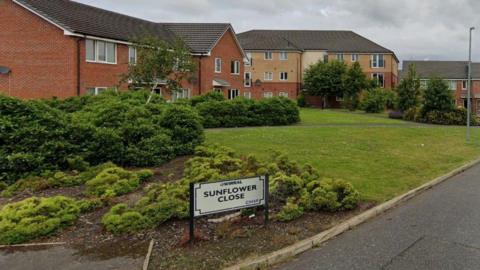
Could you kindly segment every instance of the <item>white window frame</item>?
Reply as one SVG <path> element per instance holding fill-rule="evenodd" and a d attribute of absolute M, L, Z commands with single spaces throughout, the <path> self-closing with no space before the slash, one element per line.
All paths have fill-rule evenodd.
<path fill-rule="evenodd" d="M 385 68 L 385 58 L 384 54 L 373 54 L 371 57 L 371 67 L 374 68 Z"/>
<path fill-rule="evenodd" d="M 449 89 L 453 91 L 455 91 L 457 88 L 457 81 L 453 80 L 449 80 L 448 85 L 449 83 Z"/>
<path fill-rule="evenodd" d="M 191 95 L 191 90 L 188 88 L 184 88 L 173 92 L 172 95 L 172 100 L 175 101 L 179 99 L 190 99 Z"/>
<path fill-rule="evenodd" d="M 246 55 L 247 61 L 245 62 L 245 66 L 251 66 L 252 64 L 252 54 L 251 52 L 247 52 Z"/>
<path fill-rule="evenodd" d="M 222 71 L 222 59 L 220 58 L 215 58 L 214 63 L 214 69 L 215 73 L 221 73 Z"/>
<path fill-rule="evenodd" d="M 289 97 L 289 93 L 285 91 L 280 91 L 279 93 L 279 97 L 283 97 L 288 98 Z"/>
<path fill-rule="evenodd" d="M 100 93 L 105 91 L 109 89 L 108 87 L 87 87 L 87 94 L 99 95 Z M 92 93 L 88 93 L 91 90 L 95 91 Z"/>
<path fill-rule="evenodd" d="M 265 51 L 264 54 L 264 60 L 273 60 L 273 52 L 271 51 Z"/>
<path fill-rule="evenodd" d="M 279 75 L 280 81 L 288 81 L 288 72 L 280 72 Z M 284 76 L 285 75 L 287 76 Z"/>
<path fill-rule="evenodd" d="M 245 91 L 244 93 L 244 97 L 247 99 L 251 99 L 251 92 L 249 91 Z"/>
<path fill-rule="evenodd" d="M 269 91 L 265 91 L 267 92 L 263 92 L 263 97 L 266 98 L 273 98 L 273 92 Z"/>
<path fill-rule="evenodd" d="M 285 61 L 288 60 L 288 53 L 285 51 L 281 51 L 279 54 L 279 58 L 281 61 Z"/>
<path fill-rule="evenodd" d="M 379 82 L 378 76 L 381 75 L 383 79 L 382 82 L 383 84 L 378 86 L 382 87 L 380 88 L 385 88 L 385 74 L 383 73 L 372 73 L 372 79 L 376 81 L 377 82 Z"/>
<path fill-rule="evenodd" d="M 462 80 L 462 90 L 467 90 L 468 88 L 468 80 Z"/>
<path fill-rule="evenodd" d="M 264 73 L 264 80 L 267 81 L 273 81 L 273 72 L 267 72 L 269 71 L 265 72 Z M 267 75 L 271 75 L 272 76 L 267 76 Z"/>
<path fill-rule="evenodd" d="M 344 61 L 344 54 L 342 53 L 337 53 L 336 55 L 336 59 L 339 61 Z"/>
<path fill-rule="evenodd" d="M 137 48 L 133 46 L 129 46 L 128 48 L 129 54 L 129 64 L 135 65 L 137 62 Z M 133 56 L 133 58 L 132 56 L 132 51 L 134 55 Z M 132 62 L 132 58 L 135 59 Z"/>
<path fill-rule="evenodd" d="M 351 62 L 357 62 L 359 58 L 359 55 L 357 54 L 352 54 L 351 57 Z"/>
<path fill-rule="evenodd" d="M 231 72 L 232 75 L 239 75 L 240 73 L 240 61 L 236 60 L 234 60 L 231 62 L 231 66 L 233 63 L 233 68 L 235 68 Z"/>
<path fill-rule="evenodd" d="M 229 89 L 228 92 L 228 99 L 231 100 L 232 100 L 240 96 L 240 90 L 238 89 Z M 235 96 L 234 94 L 235 92 Z"/>
<path fill-rule="evenodd" d="M 117 44 L 115 43 L 101 40 L 87 39 L 85 41 L 85 57 L 87 62 L 92 63 L 108 64 L 115 65 L 117 64 L 117 59 L 118 55 L 117 48 Z M 94 53 L 93 51 L 94 56 L 94 60 L 90 59 L 88 59 L 87 44 L 88 41 L 93 42 Z M 100 42 L 105 44 L 105 60 L 100 60 L 99 57 L 99 51 L 98 47 Z M 114 48 L 114 62 L 108 61 L 110 55 L 108 54 L 108 50 L 107 48 L 109 44 L 113 44 Z"/>
<path fill-rule="evenodd" d="M 244 75 L 244 87 L 250 88 L 252 85 L 252 73 L 250 72 L 245 72 Z M 247 80 L 247 74 L 249 75 L 248 78 L 249 77 Z"/>

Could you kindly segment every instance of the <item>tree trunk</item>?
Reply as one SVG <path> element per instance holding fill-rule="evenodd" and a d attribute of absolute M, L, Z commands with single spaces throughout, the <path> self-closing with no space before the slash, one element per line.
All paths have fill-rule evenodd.
<path fill-rule="evenodd" d="M 146 104 L 149 104 L 150 103 L 156 88 L 158 87 L 158 84 L 156 84 L 152 87 L 151 92 L 147 101 Z"/>
<path fill-rule="evenodd" d="M 326 109 L 328 105 L 327 100 L 328 96 L 324 96 L 323 99 L 323 109 Z"/>

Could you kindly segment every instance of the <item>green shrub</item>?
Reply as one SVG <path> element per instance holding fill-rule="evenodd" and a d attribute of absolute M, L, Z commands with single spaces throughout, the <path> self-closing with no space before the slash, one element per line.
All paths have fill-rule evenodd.
<path fill-rule="evenodd" d="M 284 201 L 288 198 L 292 196 L 298 196 L 303 188 L 304 186 L 304 181 L 300 177 L 296 175 L 288 176 L 281 173 L 277 173 L 271 180 L 270 185 L 270 189 L 271 195 L 274 200 Z"/>
<path fill-rule="evenodd" d="M 421 113 L 416 119 L 416 121 L 426 123 L 442 125 L 466 125 L 467 121 L 467 109 L 463 108 L 457 108 L 450 111 L 430 111 L 421 116 Z M 478 125 L 478 120 L 476 116 L 472 114 L 470 125 Z"/>
<path fill-rule="evenodd" d="M 316 210 L 323 210 L 332 212 L 342 210 L 349 210 L 354 208 L 357 206 L 359 199 L 359 193 L 354 189 L 352 185 L 342 180 L 325 179 L 320 181 L 319 185 L 312 190 L 311 195 L 311 206 Z"/>
<path fill-rule="evenodd" d="M 81 185 L 97 176 L 98 173 L 108 168 L 117 167 L 112 163 L 106 163 L 93 167 L 89 168 L 85 171 L 80 173 L 76 172 L 67 173 L 61 172 L 51 172 L 47 171 L 39 176 L 33 176 L 22 179 L 7 187 L 5 189 L 0 195 L 3 197 L 10 197 L 24 191 L 36 192 L 50 188 L 69 187 Z"/>
<path fill-rule="evenodd" d="M 302 92 L 301 92 L 298 97 L 297 100 L 297 106 L 302 108 L 307 107 L 306 99 L 305 98 L 305 94 Z"/>
<path fill-rule="evenodd" d="M 193 106 L 195 106 L 201 103 L 207 102 L 210 101 L 225 101 L 225 98 L 223 93 L 212 90 L 206 94 L 198 96 L 192 97 L 190 100 L 190 104 Z"/>
<path fill-rule="evenodd" d="M 152 226 L 152 222 L 145 217 L 137 211 L 130 210 L 126 204 L 119 204 L 111 208 L 111 209 L 102 219 L 102 223 L 107 230 L 115 234 L 120 234 L 139 231 L 143 230 Z"/>
<path fill-rule="evenodd" d="M 299 114 L 299 110 L 296 104 L 292 101 L 286 98 L 277 98 L 265 99 L 258 101 L 250 100 L 242 98 L 238 98 L 233 100 L 217 101 L 209 101 L 198 104 L 196 108 L 203 119 L 204 127 L 209 128 L 232 127 L 257 126 L 266 126 L 287 125 L 296 123 L 300 121 Z"/>
<path fill-rule="evenodd" d="M 419 116 L 420 112 L 419 108 L 415 107 L 413 107 L 404 112 L 403 119 L 407 121 L 417 121 L 417 120 Z"/>
<path fill-rule="evenodd" d="M 289 199 L 289 200 L 279 213 L 277 213 L 276 217 L 279 221 L 286 222 L 291 221 L 300 217 L 304 214 L 304 209 L 300 206 Z"/>
<path fill-rule="evenodd" d="M 368 113 L 379 113 L 384 111 L 386 107 L 387 99 L 386 95 L 384 90 L 379 88 L 378 88 L 367 91 L 364 95 L 361 101 L 361 109 Z"/>
<path fill-rule="evenodd" d="M 57 100 L 41 101 L 25 101 L 0 95 L 0 176 L 0 180 L 9 184 L 21 179 L 47 171 L 70 170 L 84 171 L 89 164 L 96 165 L 110 161 L 123 166 L 158 166 L 178 156 L 193 153 L 195 147 L 202 143 L 204 139 L 201 119 L 191 106 L 175 106 L 166 104 L 163 100 L 154 99 L 150 104 L 145 105 L 148 93 L 142 91 L 117 93 L 108 91 L 102 95 L 70 98 L 64 101 Z"/>
<path fill-rule="evenodd" d="M 427 113 L 433 111 L 446 112 L 450 112 L 454 110 L 454 100 L 452 92 L 449 88 L 448 84 L 442 79 L 438 78 L 431 78 L 428 82 L 427 87 L 424 92 L 424 95 L 422 104 L 421 113 L 422 117 L 425 117 Z"/>
<path fill-rule="evenodd" d="M 48 235 L 60 229 L 71 225 L 78 217 L 80 213 L 80 209 L 75 200 L 61 196 L 49 198 L 40 198 L 34 197 L 18 202 L 5 205 L 0 211 L 0 244 L 19 244 L 39 237 Z"/>
<path fill-rule="evenodd" d="M 139 174 L 117 167 L 108 168 L 99 173 L 96 177 L 86 182 L 86 194 L 90 195 L 97 196 L 104 198 L 109 198 L 114 197 L 125 194 L 131 192 L 135 190 L 139 187 L 141 183 L 140 179 Z M 143 177 L 146 175 L 145 172 L 139 173 Z"/>

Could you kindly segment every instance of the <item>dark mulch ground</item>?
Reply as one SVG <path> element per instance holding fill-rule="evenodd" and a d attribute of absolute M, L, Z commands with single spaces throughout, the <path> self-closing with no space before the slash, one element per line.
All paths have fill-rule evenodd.
<path fill-rule="evenodd" d="M 110 202 L 108 206 L 80 217 L 74 226 L 65 229 L 52 236 L 34 241 L 35 243 L 52 242 L 64 242 L 79 251 L 79 255 L 98 260 L 104 260 L 120 257 L 140 258 L 146 255 L 149 240 L 156 239 L 149 269 L 218 269 L 235 263 L 251 256 L 259 255 L 274 251 L 319 233 L 373 206 L 373 203 L 364 203 L 357 210 L 339 213 L 307 213 L 299 219 L 288 223 L 278 222 L 273 220 L 265 228 L 263 210 L 258 210 L 254 217 L 240 217 L 220 223 L 209 222 L 208 219 L 220 217 L 216 216 L 198 219 L 196 223 L 197 242 L 192 246 L 185 244 L 188 239 L 188 220 L 173 220 L 160 225 L 156 229 L 134 235 L 122 236 L 113 236 L 105 231 L 101 223 L 102 216 L 109 210 L 111 206 L 121 202 L 132 205 L 145 194 L 143 189 L 146 185 L 179 180 L 182 176 L 185 161 L 189 158 L 184 156 L 157 168 L 152 168 L 155 174 L 152 180 L 137 191 L 114 199 Z M 19 201 L 32 196 L 48 197 L 62 195 L 78 198 L 82 198 L 84 187 L 74 187 L 45 190 L 34 194 L 28 193 L 20 194 L 10 199 L 0 198 L 0 206 L 6 203 Z M 271 211 L 280 206 L 273 203 Z"/>

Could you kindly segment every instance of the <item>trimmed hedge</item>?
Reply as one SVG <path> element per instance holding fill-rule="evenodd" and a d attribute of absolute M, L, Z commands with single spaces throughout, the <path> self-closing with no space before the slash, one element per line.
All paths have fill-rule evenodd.
<path fill-rule="evenodd" d="M 225 100 L 223 101 L 213 100 L 197 103 L 195 107 L 203 118 L 203 124 L 205 128 L 237 127 L 254 126 L 269 126 L 288 125 L 300 122 L 299 110 L 294 101 L 281 97 L 274 97 L 276 98 L 264 99 L 257 101 L 241 98 L 237 98 L 233 100 Z"/>
<path fill-rule="evenodd" d="M 78 164 L 87 163 L 95 165 L 111 161 L 122 166 L 146 167 L 160 165 L 178 156 L 192 154 L 196 146 L 202 143 L 204 139 L 202 121 L 194 109 L 188 106 L 166 104 L 159 98 L 155 98 L 151 104 L 145 105 L 148 93 L 144 92 L 131 92 L 121 93 L 107 92 L 101 95 L 71 98 L 64 101 L 55 100 L 45 101 L 24 101 L 0 95 L 0 176 L 0 180 L 8 183 L 49 170 L 55 171 L 68 169 L 73 161 Z"/>

